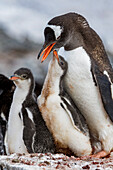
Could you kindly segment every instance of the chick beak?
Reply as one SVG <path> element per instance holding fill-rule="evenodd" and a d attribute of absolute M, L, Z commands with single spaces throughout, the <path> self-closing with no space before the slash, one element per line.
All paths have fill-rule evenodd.
<path fill-rule="evenodd" d="M 43 48 L 39 54 L 38 58 L 43 55 L 41 62 L 42 63 L 47 57 L 51 51 L 53 47 L 56 43 L 57 42 L 53 43 L 45 48 L 44 50 Z"/>
<path fill-rule="evenodd" d="M 12 75 L 12 77 L 11 75 L 9 79 L 13 81 L 20 79 L 21 78 L 14 75 Z"/>
<path fill-rule="evenodd" d="M 56 58 L 59 63 L 59 59 L 58 54 L 56 50 L 55 51 L 54 49 L 53 54 Z"/>

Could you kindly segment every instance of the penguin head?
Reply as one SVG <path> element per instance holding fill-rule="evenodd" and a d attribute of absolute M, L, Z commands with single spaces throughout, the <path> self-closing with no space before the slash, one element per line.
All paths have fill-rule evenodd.
<path fill-rule="evenodd" d="M 42 61 L 44 61 L 52 50 L 54 49 L 58 49 L 62 47 L 63 47 L 67 50 L 71 50 L 80 46 L 83 46 L 84 44 L 82 35 L 83 29 L 85 29 L 89 28 L 89 26 L 85 18 L 78 14 L 74 13 L 67 13 L 67 14 L 59 16 L 56 17 L 50 20 L 47 25 L 44 31 L 45 41 L 43 46 L 38 56 L 38 59 L 42 54 L 43 56 Z"/>
<path fill-rule="evenodd" d="M 0 95 L 2 91 L 5 91 L 10 93 L 14 92 L 15 87 L 14 83 L 5 76 L 2 74 L 0 74 Z"/>
<path fill-rule="evenodd" d="M 56 55 L 59 55 L 56 53 L 57 54 L 53 53 L 53 57 L 51 61 L 50 62 L 49 67 L 49 71 L 53 73 L 55 75 L 53 76 L 59 77 L 64 76 L 66 73 L 68 68 L 68 64 L 65 59 L 61 56 L 60 55 L 56 57 Z"/>
<path fill-rule="evenodd" d="M 21 68 L 17 70 L 13 73 L 15 74 L 11 76 L 10 77 L 9 79 L 13 81 L 14 81 L 15 85 L 20 88 L 24 88 L 32 86 L 30 85 L 34 83 L 34 79 L 32 74 L 30 70 L 31 69 L 25 68 Z"/>
<path fill-rule="evenodd" d="M 68 66 L 68 65 L 65 59 L 60 55 L 59 54 L 59 59 L 58 63 L 61 69 L 61 71 L 62 69 L 64 73 L 66 73 Z"/>

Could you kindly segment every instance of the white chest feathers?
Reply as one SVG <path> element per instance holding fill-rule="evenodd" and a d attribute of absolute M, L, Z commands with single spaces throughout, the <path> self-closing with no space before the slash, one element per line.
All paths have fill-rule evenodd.
<path fill-rule="evenodd" d="M 98 88 L 95 84 L 92 77 L 91 68 L 91 63 L 90 58 L 83 48 L 81 47 L 77 48 L 77 49 L 69 51 L 65 51 L 63 47 L 59 50 L 59 54 L 61 55 L 67 60 L 68 64 L 68 69 L 67 73 L 65 77 L 65 83 L 66 89 L 77 105 L 88 121 L 88 119 L 93 119 L 91 118 L 95 115 L 94 112 L 97 112 L 99 115 L 99 112 L 102 112 L 103 115 L 103 108 L 101 99 Z M 100 107 L 99 105 L 100 103 Z"/>
<path fill-rule="evenodd" d="M 6 140 L 6 144 L 8 148 L 7 149 L 7 154 L 16 153 L 28 153 L 26 148 L 24 144 L 23 137 L 23 123 L 21 110 L 22 108 L 22 104 L 25 99 L 27 95 L 27 91 L 24 91 L 18 88 L 16 88 L 14 95 L 13 100 L 10 111 L 9 115 L 8 126 Z"/>
<path fill-rule="evenodd" d="M 82 80 L 82 78 L 86 78 L 86 79 L 90 77 L 91 75 L 90 71 L 91 67 L 91 63 L 90 58 L 86 52 L 83 48 L 84 47 L 80 47 L 70 51 L 65 51 L 63 46 L 59 51 L 58 54 L 62 56 L 67 60 L 69 68 L 68 67 L 68 72 L 70 72 L 71 76 L 70 74 L 71 78 L 73 75 L 73 79 L 75 76 L 78 80 Z"/>
<path fill-rule="evenodd" d="M 65 87 L 68 92 L 86 119 L 88 125 L 92 134 L 97 137 L 99 137 L 99 139 L 102 143 L 103 147 L 103 149 L 107 150 L 107 151 L 112 149 L 113 147 L 113 137 L 109 138 L 109 136 L 113 136 L 112 134 L 113 132 L 113 126 L 103 106 L 98 86 L 95 86 L 92 75 L 91 70 L 91 62 L 90 58 L 86 52 L 82 47 L 69 51 L 65 51 L 63 47 L 59 50 L 58 54 L 61 55 L 67 60 L 68 64 L 68 69 L 67 73 L 65 77 Z M 107 147 L 109 142 L 109 148 Z"/>

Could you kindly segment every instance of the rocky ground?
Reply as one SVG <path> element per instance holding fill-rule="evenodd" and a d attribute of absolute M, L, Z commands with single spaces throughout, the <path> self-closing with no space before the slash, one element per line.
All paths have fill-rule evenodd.
<path fill-rule="evenodd" d="M 9 156 L 1 156 L 0 159 L 0 170 L 34 170 L 43 169 L 41 170 L 52 169 L 50 170 L 58 169 L 69 170 L 67 169 L 80 170 L 84 169 L 97 170 L 112 170 L 113 168 L 113 157 L 111 156 L 107 158 L 99 159 L 93 159 L 95 158 L 89 159 L 81 159 L 79 160 L 73 156 L 71 157 L 61 154 L 51 154 L 49 153 L 45 154 L 39 153 L 37 154 L 29 154 L 25 155 L 17 154 L 13 154 Z"/>

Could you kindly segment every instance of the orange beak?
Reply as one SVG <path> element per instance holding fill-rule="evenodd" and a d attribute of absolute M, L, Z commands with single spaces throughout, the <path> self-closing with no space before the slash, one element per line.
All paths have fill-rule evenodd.
<path fill-rule="evenodd" d="M 55 51 L 54 49 L 53 54 L 56 58 L 59 63 L 59 59 L 58 54 L 56 50 Z"/>
<path fill-rule="evenodd" d="M 13 81 L 21 78 L 19 77 L 11 76 L 9 79 Z"/>
<path fill-rule="evenodd" d="M 52 44 L 47 47 L 41 52 L 40 56 L 43 55 L 41 62 L 42 63 L 47 57 L 51 51 L 53 47 L 56 43 L 56 42 Z"/>

